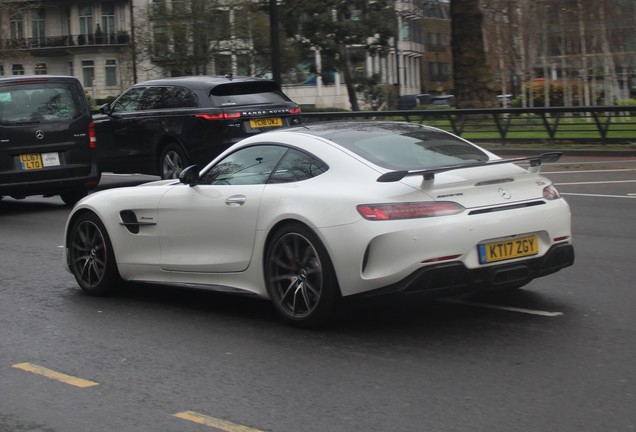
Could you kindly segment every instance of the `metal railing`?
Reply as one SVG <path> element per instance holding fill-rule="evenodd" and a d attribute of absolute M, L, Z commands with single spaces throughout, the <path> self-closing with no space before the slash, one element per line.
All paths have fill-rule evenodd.
<path fill-rule="evenodd" d="M 543 141 L 558 143 L 567 142 L 609 144 L 627 144 L 636 143 L 636 106 L 599 106 L 593 107 L 509 108 L 483 109 L 445 109 L 423 110 L 370 111 L 348 112 L 307 112 L 302 114 L 305 122 L 325 120 L 365 119 L 379 119 L 414 122 L 438 127 L 473 141 L 514 142 L 521 143 Z"/>
<path fill-rule="evenodd" d="M 115 33 L 87 34 L 56 36 L 47 36 L 32 38 L 16 38 L 0 40 L 0 46 L 2 49 L 9 50 L 13 49 L 24 50 L 83 46 L 106 45 L 127 45 L 130 40 L 129 34 Z"/>

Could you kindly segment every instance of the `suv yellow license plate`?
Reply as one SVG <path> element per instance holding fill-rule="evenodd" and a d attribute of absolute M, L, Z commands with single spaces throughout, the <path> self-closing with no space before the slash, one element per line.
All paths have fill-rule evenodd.
<path fill-rule="evenodd" d="M 283 125 L 282 119 L 278 117 L 274 118 L 252 119 L 250 121 L 250 126 L 255 129 L 261 128 L 272 127 L 282 127 Z"/>
<path fill-rule="evenodd" d="M 22 170 L 34 170 L 41 169 L 45 167 L 54 166 L 60 166 L 60 160 L 58 152 L 50 152 L 48 153 L 36 153 L 20 154 L 20 163 Z"/>
<path fill-rule="evenodd" d="M 538 238 L 533 235 L 500 241 L 481 244 L 478 245 L 479 257 L 480 264 L 484 264 L 522 257 L 535 255 L 539 253 L 538 242 Z"/>

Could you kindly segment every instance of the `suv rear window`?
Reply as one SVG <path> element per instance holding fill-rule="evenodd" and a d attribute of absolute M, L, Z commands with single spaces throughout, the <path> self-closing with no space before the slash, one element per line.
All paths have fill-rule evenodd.
<path fill-rule="evenodd" d="M 35 90 L 33 85 L 14 85 L 9 89 L 0 89 L 0 123 L 5 124 L 28 123 L 42 123 L 53 122 L 75 118 L 82 114 L 78 110 L 78 103 L 73 102 L 73 95 L 68 86 L 42 83 Z"/>
<path fill-rule="evenodd" d="M 248 83 L 231 83 L 219 85 L 213 88 L 210 94 L 210 98 L 215 106 L 242 105 L 289 102 L 290 100 L 279 88 L 276 83 L 262 82 L 250 82 Z"/>

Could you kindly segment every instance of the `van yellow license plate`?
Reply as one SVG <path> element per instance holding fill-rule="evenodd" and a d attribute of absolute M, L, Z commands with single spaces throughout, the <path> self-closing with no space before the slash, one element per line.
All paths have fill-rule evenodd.
<path fill-rule="evenodd" d="M 54 166 L 60 165 L 60 158 L 58 152 L 51 152 L 47 153 L 36 153 L 20 154 L 19 158 L 20 160 L 20 165 L 22 170 L 34 170 L 41 169 L 45 167 Z"/>
<path fill-rule="evenodd" d="M 27 154 L 20 154 L 19 159 L 20 157 L 20 164 L 22 170 L 34 170 L 43 168 L 42 159 L 40 153 L 31 153 Z"/>
<path fill-rule="evenodd" d="M 480 263 L 483 264 L 539 254 L 538 237 L 533 235 L 500 241 L 478 244 L 479 258 Z"/>
<path fill-rule="evenodd" d="M 251 119 L 250 122 L 251 127 L 256 129 L 260 128 L 273 127 L 282 127 L 283 125 L 282 119 L 278 117 L 273 118 Z"/>

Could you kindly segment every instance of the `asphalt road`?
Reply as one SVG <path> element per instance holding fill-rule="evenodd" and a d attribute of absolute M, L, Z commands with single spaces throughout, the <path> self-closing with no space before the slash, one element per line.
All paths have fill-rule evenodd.
<path fill-rule="evenodd" d="M 352 309 L 348 318 L 334 328 L 320 331 L 297 330 L 281 323 L 267 302 L 222 294 L 154 287 L 136 288 L 121 296 L 101 299 L 83 296 L 61 264 L 62 229 L 69 210 L 58 198 L 3 199 L 0 204 L 0 432 L 207 431 L 254 432 L 387 432 L 514 431 L 603 432 L 636 430 L 636 284 L 636 159 L 565 158 L 563 162 L 545 166 L 543 172 L 553 179 L 572 207 L 576 254 L 576 265 L 512 293 L 426 303 L 394 304 Z M 105 175 L 100 187 L 115 187 L 153 178 Z"/>

